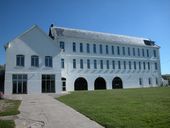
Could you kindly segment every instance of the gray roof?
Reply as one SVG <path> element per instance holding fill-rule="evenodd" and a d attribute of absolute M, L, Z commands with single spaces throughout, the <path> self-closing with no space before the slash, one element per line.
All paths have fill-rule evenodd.
<path fill-rule="evenodd" d="M 129 36 L 121 35 L 106 33 L 90 31 L 78 29 L 67 28 L 63 27 L 52 27 L 52 32 L 55 38 L 56 37 L 61 36 L 75 38 L 85 39 L 89 40 L 93 40 L 103 42 L 108 42 L 118 44 L 130 45 L 143 46 L 148 46 L 148 45 L 145 44 L 144 40 L 150 41 L 149 39 L 145 38 L 133 37 Z M 152 45 L 150 45 L 150 46 L 155 47 L 160 47 L 154 44 Z"/>

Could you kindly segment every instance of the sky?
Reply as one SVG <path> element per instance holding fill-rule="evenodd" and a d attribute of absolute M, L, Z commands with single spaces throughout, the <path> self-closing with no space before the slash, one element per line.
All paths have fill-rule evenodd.
<path fill-rule="evenodd" d="M 0 0 L 0 64 L 5 64 L 5 54 L 4 45 L 8 42 L 14 39 L 32 26 L 32 25 L 36 24 L 43 30 L 47 33 L 50 25 L 53 24 L 62 27 L 75 28 L 96 31 L 117 34 L 148 38 L 155 41 L 160 47 L 161 69 L 162 74 L 170 74 L 170 0 Z"/>

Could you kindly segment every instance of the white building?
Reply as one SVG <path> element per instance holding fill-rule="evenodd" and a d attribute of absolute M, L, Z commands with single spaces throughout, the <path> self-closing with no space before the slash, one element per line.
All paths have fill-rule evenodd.
<path fill-rule="evenodd" d="M 35 25 L 25 32 L 10 42 L 5 46 L 6 50 L 6 62 L 5 85 L 5 94 L 20 93 L 26 93 L 30 94 L 35 93 L 58 93 L 62 91 L 87 90 L 104 89 L 127 88 L 134 88 L 160 86 L 161 82 L 160 60 L 159 49 L 160 47 L 150 40 L 145 38 L 140 38 L 104 33 L 58 27 L 51 26 L 49 36 L 45 33 L 37 26 Z"/>

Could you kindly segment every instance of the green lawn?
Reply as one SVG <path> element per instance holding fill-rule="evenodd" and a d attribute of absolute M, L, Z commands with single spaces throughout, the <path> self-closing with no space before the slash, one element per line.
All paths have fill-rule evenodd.
<path fill-rule="evenodd" d="M 166 128 L 170 127 L 170 88 L 166 87 L 164 88 L 153 88 L 131 89 L 121 89 L 113 90 L 91 91 L 85 91 L 73 92 L 70 94 L 63 96 L 62 96 L 57 99 L 72 107 L 81 113 L 82 113 L 87 116 L 93 120 L 94 120 L 107 128 Z"/>
<path fill-rule="evenodd" d="M 0 117 L 3 116 L 7 116 L 19 114 L 18 108 L 21 102 L 22 101 L 16 100 L 8 100 L 4 99 L 6 100 L 0 100 Z M 0 128 L 14 128 L 15 126 L 15 124 L 13 120 L 0 120 Z"/>

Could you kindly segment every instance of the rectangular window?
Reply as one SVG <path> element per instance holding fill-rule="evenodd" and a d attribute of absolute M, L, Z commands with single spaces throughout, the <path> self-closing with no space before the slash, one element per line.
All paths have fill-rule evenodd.
<path fill-rule="evenodd" d="M 157 80 L 155 82 L 157 86 L 158 84 L 158 79 L 157 76 L 155 80 Z"/>
<path fill-rule="evenodd" d="M 76 69 L 76 59 L 73 59 L 73 68 Z"/>
<path fill-rule="evenodd" d="M 143 62 L 143 69 L 145 70 L 146 69 L 145 62 Z"/>
<path fill-rule="evenodd" d="M 157 63 L 155 63 L 155 70 L 159 69 L 158 68 Z"/>
<path fill-rule="evenodd" d="M 141 62 L 139 62 L 139 70 L 141 70 Z"/>
<path fill-rule="evenodd" d="M 106 61 L 107 69 L 109 69 L 109 60 Z"/>
<path fill-rule="evenodd" d="M 123 55 L 125 55 L 125 47 L 122 47 Z"/>
<path fill-rule="evenodd" d="M 76 44 L 77 43 L 73 42 L 73 52 L 76 52 Z"/>
<path fill-rule="evenodd" d="M 135 48 L 133 48 L 133 56 L 137 55 L 135 53 Z"/>
<path fill-rule="evenodd" d="M 124 69 L 126 69 L 126 61 L 124 61 Z"/>
<path fill-rule="evenodd" d="M 83 59 L 80 59 L 80 69 L 83 69 Z"/>
<path fill-rule="evenodd" d="M 96 53 L 96 44 L 93 44 L 93 53 Z"/>
<path fill-rule="evenodd" d="M 94 60 L 94 69 L 97 69 L 97 62 L 98 61 Z"/>
<path fill-rule="evenodd" d="M 131 69 L 131 61 L 129 61 L 129 69 Z"/>
<path fill-rule="evenodd" d="M 143 85 L 142 80 L 142 78 L 139 78 L 139 85 Z"/>
<path fill-rule="evenodd" d="M 80 43 L 80 52 L 83 52 L 83 43 Z"/>
<path fill-rule="evenodd" d="M 138 47 L 138 55 L 140 58 L 140 49 Z"/>
<path fill-rule="evenodd" d="M 31 66 L 34 67 L 39 67 L 39 57 L 35 55 L 34 55 L 32 56 L 31 57 Z"/>
<path fill-rule="evenodd" d="M 55 93 L 55 75 L 49 74 L 51 75 L 47 74 L 43 74 L 42 77 L 42 93 Z"/>
<path fill-rule="evenodd" d="M 48 67 L 52 67 L 53 66 L 52 61 L 52 57 L 50 56 L 45 56 L 45 66 Z"/>
<path fill-rule="evenodd" d="M 153 84 L 152 83 L 152 81 L 150 77 L 148 80 L 149 85 Z"/>
<path fill-rule="evenodd" d="M 130 47 L 128 47 L 128 54 L 130 57 Z"/>
<path fill-rule="evenodd" d="M 12 93 L 15 94 L 26 94 L 27 92 L 27 75 L 25 74 L 13 74 L 12 77 L 13 86 Z"/>
<path fill-rule="evenodd" d="M 149 57 L 149 50 L 147 48 L 147 57 Z"/>
<path fill-rule="evenodd" d="M 63 51 L 64 53 L 65 49 L 65 43 L 62 41 L 60 41 L 60 49 L 64 50 Z"/>
<path fill-rule="evenodd" d="M 112 68 L 115 69 L 115 61 L 112 61 Z"/>
<path fill-rule="evenodd" d="M 64 59 L 62 57 L 61 62 L 61 68 L 64 68 Z"/>
<path fill-rule="evenodd" d="M 134 62 L 134 68 L 136 71 L 136 62 Z"/>
<path fill-rule="evenodd" d="M 150 70 L 150 62 L 148 62 L 148 70 Z"/>
<path fill-rule="evenodd" d="M 117 48 L 117 55 L 120 55 L 120 49 L 118 45 Z"/>
<path fill-rule="evenodd" d="M 142 56 L 145 57 L 144 49 L 142 49 Z"/>
<path fill-rule="evenodd" d="M 90 46 L 87 42 L 87 48 L 86 46 L 87 50 L 86 48 L 88 54 L 89 52 L 90 54 Z"/>
<path fill-rule="evenodd" d="M 99 47 L 100 47 L 100 54 L 104 53 L 103 52 L 102 45 L 101 43 Z"/>
<path fill-rule="evenodd" d="M 100 68 L 103 69 L 103 60 L 100 60 Z"/>
<path fill-rule="evenodd" d="M 112 46 L 112 53 L 114 56 L 114 46 Z"/>
<path fill-rule="evenodd" d="M 108 54 L 109 53 L 108 49 L 108 45 L 106 45 L 106 54 Z"/>
<path fill-rule="evenodd" d="M 90 69 L 90 60 L 88 58 L 87 63 L 87 68 Z"/>
<path fill-rule="evenodd" d="M 16 65 L 19 66 L 24 66 L 25 64 L 25 59 L 24 55 L 17 55 L 16 58 Z"/>
<path fill-rule="evenodd" d="M 118 69 L 121 69 L 121 63 L 122 62 L 118 61 Z"/>
<path fill-rule="evenodd" d="M 154 56 L 155 57 L 157 57 L 156 50 L 153 50 Z"/>

